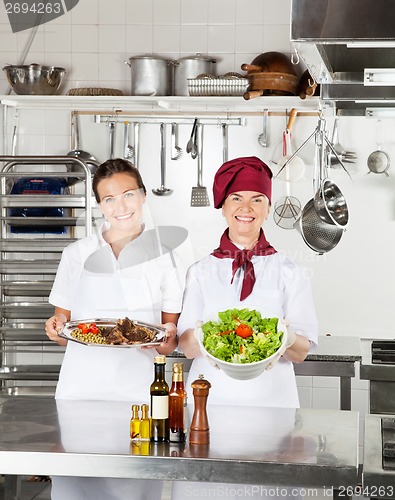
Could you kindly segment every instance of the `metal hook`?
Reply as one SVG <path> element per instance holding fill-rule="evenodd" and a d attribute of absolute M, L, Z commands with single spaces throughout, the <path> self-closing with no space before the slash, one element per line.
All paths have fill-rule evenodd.
<path fill-rule="evenodd" d="M 296 48 L 294 48 L 294 53 L 291 54 L 291 62 L 294 66 L 295 65 L 299 64 L 300 60 L 300 57 L 298 52 Z M 295 57 L 296 55 L 296 61 L 295 59 L 294 55 Z"/>

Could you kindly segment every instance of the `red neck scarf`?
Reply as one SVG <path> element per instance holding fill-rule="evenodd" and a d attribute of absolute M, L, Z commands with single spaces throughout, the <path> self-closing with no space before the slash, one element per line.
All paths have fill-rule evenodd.
<path fill-rule="evenodd" d="M 241 250 L 234 245 L 229 238 L 229 228 L 227 228 L 221 237 L 219 248 L 214 250 L 211 255 L 218 258 L 233 258 L 232 267 L 232 273 L 231 284 L 238 269 L 244 267 L 244 275 L 240 298 L 241 301 L 250 295 L 253 289 L 256 280 L 253 265 L 251 260 L 253 255 L 257 255 L 261 256 L 274 254 L 276 251 L 268 242 L 265 237 L 262 229 L 261 229 L 258 241 L 253 248 L 249 250 L 245 249 Z"/>

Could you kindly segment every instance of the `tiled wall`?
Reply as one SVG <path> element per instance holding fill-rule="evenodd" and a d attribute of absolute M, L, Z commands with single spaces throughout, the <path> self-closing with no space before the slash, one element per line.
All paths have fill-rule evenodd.
<path fill-rule="evenodd" d="M 127 96 L 130 92 L 130 69 L 125 63 L 132 55 L 155 54 L 166 56 L 173 59 L 198 53 L 209 54 L 218 58 L 218 74 L 240 70 L 241 63 L 250 63 L 254 57 L 262 52 L 271 51 L 290 52 L 289 32 L 290 10 L 290 0 L 251 0 L 247 3 L 243 0 L 81 0 L 70 12 L 38 28 L 25 63 L 29 64 L 33 62 L 64 67 L 67 71 L 63 89 L 74 87 L 106 87 L 122 89 Z M 19 64 L 29 39 L 29 30 L 12 35 L 5 11 L 0 9 L 0 58 L 2 63 Z"/>

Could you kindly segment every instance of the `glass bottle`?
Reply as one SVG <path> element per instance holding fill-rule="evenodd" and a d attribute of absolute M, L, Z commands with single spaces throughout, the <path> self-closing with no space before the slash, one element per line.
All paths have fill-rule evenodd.
<path fill-rule="evenodd" d="M 132 416 L 130 422 L 130 439 L 134 441 L 139 440 L 140 440 L 140 419 L 139 414 L 140 406 L 138 405 L 132 405 Z"/>
<path fill-rule="evenodd" d="M 169 438 L 171 442 L 184 442 L 186 433 L 185 430 L 185 420 L 186 396 L 187 396 L 184 385 L 183 364 L 178 362 L 173 364 L 172 379 L 171 388 L 169 394 Z"/>
<path fill-rule="evenodd" d="M 169 440 L 169 387 L 165 379 L 165 371 L 166 357 L 162 355 L 154 356 L 154 380 L 150 386 L 151 408 L 151 441 L 158 442 L 164 442 Z"/>
<path fill-rule="evenodd" d="M 140 422 L 140 436 L 141 440 L 145 441 L 149 441 L 151 436 L 150 433 L 150 428 L 149 409 L 149 405 L 147 404 L 142 404 L 141 408 L 142 414 L 142 416 Z"/>

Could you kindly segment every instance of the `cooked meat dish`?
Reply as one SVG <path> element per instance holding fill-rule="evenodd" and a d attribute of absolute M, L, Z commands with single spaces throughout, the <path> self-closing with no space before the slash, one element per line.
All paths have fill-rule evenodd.
<path fill-rule="evenodd" d="M 118 320 L 117 324 L 113 327 L 110 327 L 102 330 L 102 335 L 106 338 L 106 343 L 115 345 L 122 344 L 148 343 L 155 339 L 155 332 L 145 327 L 133 323 L 128 317 Z"/>

